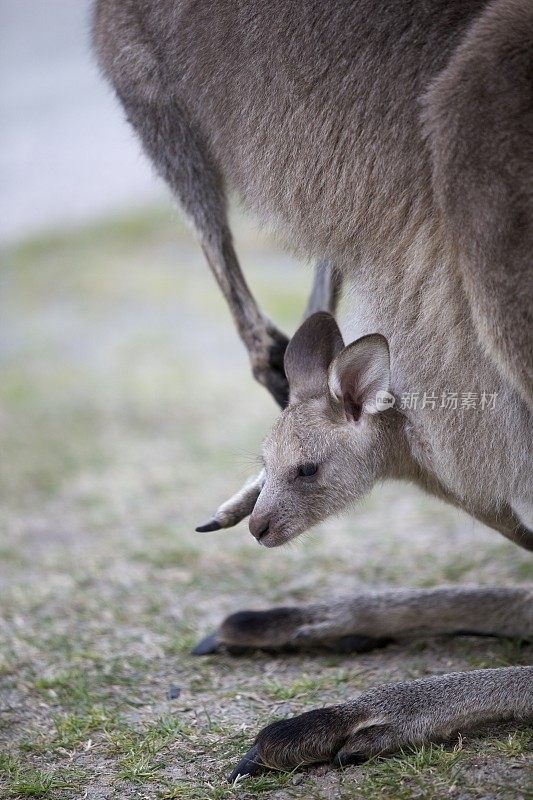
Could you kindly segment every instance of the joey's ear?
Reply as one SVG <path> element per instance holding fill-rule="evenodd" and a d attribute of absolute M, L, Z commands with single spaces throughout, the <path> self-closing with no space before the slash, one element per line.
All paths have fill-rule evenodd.
<path fill-rule="evenodd" d="M 363 337 L 344 348 L 334 360 L 329 368 L 329 389 L 331 394 L 338 402 L 343 404 L 347 418 L 356 421 L 363 412 L 374 414 L 385 407 L 379 402 L 376 406 L 376 396 L 378 392 L 390 392 L 390 359 L 388 343 L 385 337 L 379 334 L 372 334 Z"/>
<path fill-rule="evenodd" d="M 285 372 L 289 383 L 291 402 L 328 393 L 328 368 L 335 357 L 342 351 L 344 344 L 339 328 L 333 316 L 326 312 L 317 312 L 309 317 L 296 332 L 290 341 L 285 352 L 284 361 Z"/>

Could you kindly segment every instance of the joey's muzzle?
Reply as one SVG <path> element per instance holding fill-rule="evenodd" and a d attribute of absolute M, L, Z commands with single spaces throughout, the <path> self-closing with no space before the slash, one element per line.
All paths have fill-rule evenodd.
<path fill-rule="evenodd" d="M 268 534 L 270 527 L 270 514 L 266 513 L 257 513 L 254 511 L 251 516 L 249 522 L 249 530 L 259 543 L 262 538 Z"/>

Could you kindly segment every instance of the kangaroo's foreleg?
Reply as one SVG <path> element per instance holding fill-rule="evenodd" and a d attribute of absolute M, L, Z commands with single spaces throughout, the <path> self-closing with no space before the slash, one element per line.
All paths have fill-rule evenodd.
<path fill-rule="evenodd" d="M 467 633 L 471 634 L 533 638 L 533 588 L 529 586 L 503 588 L 460 586 L 444 586 L 430 589 L 398 589 L 364 592 L 342 600 L 299 607 L 277 607 L 262 611 L 243 611 L 230 615 L 210 638 L 210 652 L 214 652 L 220 646 L 267 649 L 329 647 L 345 650 L 367 650 L 387 643 L 392 639 L 430 635 Z M 201 654 L 206 651 L 201 642 L 196 651 Z"/>
<path fill-rule="evenodd" d="M 256 773 L 267 767 L 287 770 L 309 763 L 330 761 L 339 766 L 363 762 L 374 756 L 396 752 L 404 747 L 445 740 L 455 733 L 493 722 L 533 722 L 533 667 L 507 667 L 441 675 L 374 688 L 348 703 L 310 711 L 295 717 L 270 724 L 259 733 L 254 744 L 229 777 L 232 782 L 239 776 Z"/>

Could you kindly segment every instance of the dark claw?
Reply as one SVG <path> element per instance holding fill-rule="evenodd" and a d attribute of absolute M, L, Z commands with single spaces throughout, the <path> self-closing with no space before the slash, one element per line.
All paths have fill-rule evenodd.
<path fill-rule="evenodd" d="M 245 755 L 228 777 L 228 782 L 233 783 L 238 777 L 253 776 L 260 774 L 265 768 L 260 759 L 257 745 L 254 745 Z"/>
<path fill-rule="evenodd" d="M 218 634 L 214 633 L 204 638 L 191 650 L 191 654 L 201 656 L 215 653 L 219 651 L 220 647 L 217 635 Z"/>
<path fill-rule="evenodd" d="M 195 528 L 195 532 L 209 532 L 219 530 L 223 527 L 213 518 L 206 523 L 202 524 Z"/>
<path fill-rule="evenodd" d="M 191 651 L 191 655 L 207 655 L 217 653 L 224 649 L 228 654 L 234 656 L 240 656 L 253 652 L 254 648 L 244 646 L 232 645 L 223 645 L 219 640 L 216 632 L 203 638 Z"/>

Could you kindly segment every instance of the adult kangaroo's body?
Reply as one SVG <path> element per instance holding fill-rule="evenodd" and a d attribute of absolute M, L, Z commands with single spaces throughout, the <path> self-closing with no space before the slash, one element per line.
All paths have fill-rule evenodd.
<path fill-rule="evenodd" d="M 226 217 L 226 189 L 233 189 L 258 215 L 278 225 L 293 246 L 319 260 L 309 310 L 334 309 L 341 277 L 350 294 L 352 320 L 361 335 L 380 331 L 390 346 L 390 389 L 397 397 L 418 395 L 418 405 L 404 408 L 410 459 L 416 464 L 418 482 L 524 545 L 532 548 L 533 276 L 533 6 L 529 0 L 414 0 L 410 2 L 279 0 L 267 1 L 97 0 L 93 34 L 99 58 L 147 152 L 198 231 L 204 251 L 230 305 L 257 376 L 283 406 L 289 392 L 281 360 L 288 340 L 261 314 L 239 270 Z M 331 757 L 338 749 L 367 754 L 446 733 L 462 724 L 493 718 L 533 716 L 533 700 L 524 699 L 522 683 L 533 693 L 531 668 L 514 673 L 502 669 L 442 683 L 400 684 L 350 712 L 328 711 L 323 718 L 261 733 L 255 753 L 238 769 L 250 772 L 255 758 L 281 767 Z M 269 617 L 241 617 L 223 626 L 217 638 L 228 643 L 274 644 L 303 639 L 302 626 L 322 634 L 371 633 L 354 609 L 370 602 L 377 636 L 407 631 L 427 599 L 404 595 L 343 606 L 343 625 L 328 625 L 335 613 L 319 607 L 295 611 L 289 621 L 275 609 Z M 533 634 L 531 594 L 522 589 L 512 601 L 494 589 L 491 617 L 484 614 L 485 594 L 456 595 L 445 589 L 431 606 L 432 632 L 451 604 L 444 628 L 473 630 Z M 251 511 L 266 479 L 260 477 L 218 512 L 212 527 L 227 525 Z M 457 690 L 458 708 L 446 716 L 441 694 Z M 430 725 L 432 696 L 444 716 Z M 458 407 L 441 408 L 441 398 L 458 396 Z M 368 745 L 366 729 L 379 732 Z M 506 604 L 513 609 L 513 626 L 507 618 Z M 396 609 L 392 625 L 387 602 Z M 427 726 L 414 713 L 419 705 Z M 423 405 L 423 393 L 435 398 Z M 492 407 L 481 400 L 495 397 Z"/>

